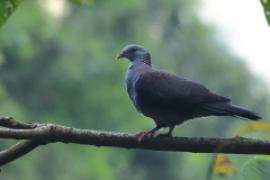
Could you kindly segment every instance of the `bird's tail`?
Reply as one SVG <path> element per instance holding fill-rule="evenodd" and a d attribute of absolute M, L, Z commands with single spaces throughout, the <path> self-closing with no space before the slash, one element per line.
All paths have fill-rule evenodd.
<path fill-rule="evenodd" d="M 255 112 L 242 107 L 238 106 L 228 103 L 215 103 L 213 104 L 209 104 L 206 106 L 207 110 L 209 110 L 215 114 L 215 115 L 226 116 L 242 117 L 245 118 L 252 120 L 257 120 L 261 119 L 261 116 L 257 113 Z"/>

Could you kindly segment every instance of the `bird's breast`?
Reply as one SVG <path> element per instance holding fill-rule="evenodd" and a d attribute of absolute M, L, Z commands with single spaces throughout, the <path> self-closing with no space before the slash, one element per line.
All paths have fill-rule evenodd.
<path fill-rule="evenodd" d="M 135 93 L 134 82 L 134 76 L 132 76 L 132 73 L 130 69 L 129 69 L 126 74 L 125 79 L 125 84 L 126 90 L 128 94 L 128 95 L 131 100 L 133 104 L 136 108 L 139 112 L 140 111 L 138 107 L 136 102 L 137 96 L 136 91 Z"/>

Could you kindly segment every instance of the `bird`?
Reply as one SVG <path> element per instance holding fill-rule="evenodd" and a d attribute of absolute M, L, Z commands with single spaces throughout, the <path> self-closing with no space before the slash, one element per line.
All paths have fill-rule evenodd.
<path fill-rule="evenodd" d="M 232 104 L 231 100 L 228 98 L 217 94 L 211 91 L 203 85 L 187 78 L 171 73 L 162 71 L 154 68 L 151 63 L 151 54 L 143 46 L 135 44 L 129 44 L 122 49 L 117 59 L 127 59 L 130 61 L 125 77 L 125 85 L 128 95 L 136 109 L 136 110 L 144 115 L 153 119 L 156 126 L 148 131 L 138 133 L 139 137 L 153 137 L 158 130 L 162 128 L 169 128 L 168 132 L 158 136 L 168 137 L 172 137 L 172 133 L 176 125 L 181 124 L 186 121 L 195 118 L 211 116 L 225 116 L 240 117 L 255 121 L 261 119 L 259 114 L 246 108 Z"/>

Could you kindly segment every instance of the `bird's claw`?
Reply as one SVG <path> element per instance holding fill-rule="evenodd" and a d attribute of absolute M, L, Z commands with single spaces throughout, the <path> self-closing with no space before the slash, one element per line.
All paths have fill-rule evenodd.
<path fill-rule="evenodd" d="M 139 138 L 138 139 L 140 143 L 144 138 L 150 139 L 153 139 L 154 137 L 154 133 L 150 131 L 142 131 L 144 132 L 140 132 L 137 134 L 135 135 Z"/>

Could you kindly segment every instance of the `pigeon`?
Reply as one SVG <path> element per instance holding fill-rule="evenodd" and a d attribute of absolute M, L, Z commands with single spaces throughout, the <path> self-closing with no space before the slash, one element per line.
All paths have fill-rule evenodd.
<path fill-rule="evenodd" d="M 132 44 L 124 47 L 117 59 L 121 59 L 124 58 L 129 60 L 130 62 L 125 78 L 125 83 L 127 92 L 136 110 L 144 115 L 153 119 L 156 125 L 154 128 L 148 131 L 137 134 L 141 137 L 149 136 L 153 137 L 156 131 L 162 128 L 169 128 L 168 132 L 164 134 L 160 134 L 159 136 L 172 137 L 172 132 L 176 125 L 178 125 L 190 119 L 201 117 L 214 116 L 225 116 L 240 117 L 252 120 L 257 120 L 261 119 L 260 115 L 243 107 L 237 106 L 232 104 L 230 99 L 212 92 L 207 88 L 201 84 L 180 76 L 174 74 L 161 71 L 156 69 L 151 66 L 151 55 L 143 46 Z"/>

